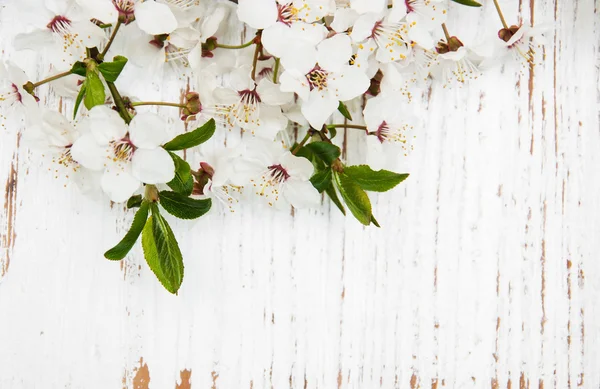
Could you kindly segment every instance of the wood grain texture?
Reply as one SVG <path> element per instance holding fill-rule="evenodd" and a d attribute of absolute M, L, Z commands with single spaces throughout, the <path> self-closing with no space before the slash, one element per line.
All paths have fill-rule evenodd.
<path fill-rule="evenodd" d="M 5 126 L 0 132 L 0 181 L 6 188 L 0 213 L 0 388 L 121 388 L 126 389 L 189 388 L 307 388 L 600 388 L 600 260 L 600 203 L 599 40 L 599 1 L 507 0 L 501 3 L 509 20 L 523 19 L 555 24 L 538 66 L 518 73 L 512 65 L 490 71 L 467 88 L 447 90 L 436 86 L 415 99 L 415 109 L 424 111 L 426 125 L 408 162 L 398 163 L 412 175 L 400 189 L 374 197 L 374 209 L 383 229 L 364 228 L 325 202 L 322 209 L 277 213 L 246 207 L 231 215 L 212 214 L 195 223 L 174 223 L 186 262 L 186 277 L 179 297 L 166 294 L 145 265 L 139 246 L 122 264 L 106 261 L 101 254 L 127 230 L 133 214 L 82 195 L 64 179 L 57 179 L 42 161 L 18 142 L 19 123 L 0 118 Z M 473 42 L 485 32 L 493 35 L 500 24 L 490 1 L 480 10 L 453 7 L 449 28 L 466 42 Z M 23 64 L 31 75 L 48 73 L 37 53 L 14 54 L 9 39 L 23 26 L 12 11 L 17 1 L 0 1 L 1 56 Z M 365 150 L 358 132 L 345 133 L 348 160 L 359 161 Z M 63 104 L 48 91 L 42 99 L 55 108 Z"/>

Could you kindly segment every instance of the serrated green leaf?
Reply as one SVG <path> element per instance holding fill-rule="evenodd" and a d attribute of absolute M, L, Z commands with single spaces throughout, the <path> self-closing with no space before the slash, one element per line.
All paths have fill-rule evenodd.
<path fill-rule="evenodd" d="M 102 82 L 97 73 L 92 71 L 88 71 L 86 78 L 86 91 L 85 93 L 84 104 L 88 110 L 98 105 L 102 105 L 105 103 L 106 97 L 104 86 Z"/>
<path fill-rule="evenodd" d="M 332 173 L 331 169 L 325 169 L 327 170 L 320 171 L 313 175 L 310 180 L 314 187 L 321 193 L 325 191 L 328 187 L 332 185 Z"/>
<path fill-rule="evenodd" d="M 172 190 L 183 195 L 188 196 L 193 192 L 193 188 L 194 182 L 193 178 L 191 174 L 191 169 L 189 164 L 175 153 L 169 152 L 175 164 L 175 176 L 172 181 L 167 184 Z"/>
<path fill-rule="evenodd" d="M 344 173 L 357 182 L 360 187 L 366 191 L 385 192 L 390 190 L 408 178 L 409 174 L 400 174 L 385 170 L 373 171 L 368 165 L 358 165 L 356 166 L 349 166 L 344 168 Z"/>
<path fill-rule="evenodd" d="M 161 191 L 159 194 L 160 203 L 163 208 L 172 215 L 181 219 L 196 219 L 206 214 L 210 209 L 212 204 L 211 199 L 204 199 L 200 200 L 191 198 L 175 192 L 165 191 Z"/>
<path fill-rule="evenodd" d="M 127 202 L 126 205 L 128 209 L 139 207 L 141 206 L 143 199 L 142 195 L 136 195 L 130 197 Z"/>
<path fill-rule="evenodd" d="M 371 224 L 372 210 L 371 203 L 367 194 L 358 184 L 345 174 L 335 172 L 334 175 L 335 181 L 342 197 L 347 206 L 358 221 L 367 226 Z"/>
<path fill-rule="evenodd" d="M 330 165 L 341 156 L 341 151 L 339 147 L 330 143 L 326 142 L 312 142 L 304 147 L 313 153 L 315 157 L 317 157 L 328 165 Z"/>
<path fill-rule="evenodd" d="M 473 7 L 480 7 L 483 6 L 479 3 L 475 1 L 471 0 L 451 0 L 453 1 L 460 4 Z"/>
<path fill-rule="evenodd" d="M 75 62 L 70 71 L 72 74 L 76 74 L 81 76 L 84 77 L 86 76 L 86 69 L 87 71 L 86 65 L 84 62 L 78 61 L 76 62 Z"/>
<path fill-rule="evenodd" d="M 98 68 L 107 82 L 115 82 L 124 68 L 128 61 L 128 59 L 122 56 L 115 56 L 112 62 L 104 62 L 98 65 Z"/>
<path fill-rule="evenodd" d="M 346 212 L 345 208 L 340 200 L 336 190 L 332 182 L 328 188 L 325 191 L 329 197 L 332 201 L 334 203 L 344 216 L 346 216 Z"/>
<path fill-rule="evenodd" d="M 130 229 L 120 242 L 114 247 L 106 252 L 104 255 L 108 260 L 121 260 L 127 255 L 134 245 L 142 232 L 148 218 L 149 206 L 147 202 L 143 202 L 140 208 L 135 215 Z"/>
<path fill-rule="evenodd" d="M 149 266 L 163 286 L 171 293 L 176 294 L 180 287 L 183 280 L 184 270 L 183 259 L 178 244 L 170 227 L 166 221 L 158 211 L 156 204 L 152 204 L 152 215 L 148 220 L 142 232 L 142 244 L 146 260 Z"/>
<path fill-rule="evenodd" d="M 351 115 L 348 109 L 344 103 L 340 101 L 339 103 L 338 110 L 346 119 L 351 121 L 353 120 Z"/>
<path fill-rule="evenodd" d="M 213 118 L 206 123 L 202 126 L 195 130 L 191 132 L 180 135 L 176 137 L 172 140 L 163 146 L 165 149 L 171 151 L 182 150 L 197 146 L 205 142 L 211 138 L 214 134 L 216 129 L 216 125 Z"/>
<path fill-rule="evenodd" d="M 79 108 L 84 97 L 86 92 L 86 83 L 84 80 L 84 82 L 81 86 L 81 88 L 75 102 L 73 117 L 73 119 L 75 119 Z"/>

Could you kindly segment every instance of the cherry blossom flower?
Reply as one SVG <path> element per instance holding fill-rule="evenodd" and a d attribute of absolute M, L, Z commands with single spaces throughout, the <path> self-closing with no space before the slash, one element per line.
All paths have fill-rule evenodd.
<path fill-rule="evenodd" d="M 30 119 L 38 115 L 39 109 L 36 99 L 26 91 L 23 87 L 28 81 L 26 74 L 19 68 L 11 62 L 4 63 L 0 62 L 0 108 L 4 111 L 0 114 L 0 118 L 5 118 L 7 115 L 14 114 L 21 118 Z"/>
<path fill-rule="evenodd" d="M 281 90 L 295 92 L 302 100 L 302 113 L 311 125 L 315 128 L 320 129 L 339 106 L 339 102 L 348 101 L 364 93 L 369 87 L 370 81 L 363 71 L 357 67 L 348 64 L 352 51 L 350 38 L 346 35 L 338 34 L 320 43 L 317 48 L 317 63 L 313 64 L 313 68 L 303 73 L 294 69 L 287 69 L 281 76 Z"/>
<path fill-rule="evenodd" d="M 370 164 L 378 168 L 383 157 L 388 154 L 407 156 L 409 152 L 413 150 L 416 129 L 418 125 L 418 119 L 409 111 L 399 108 L 401 102 L 406 102 L 406 96 L 398 92 L 393 93 L 382 94 L 368 101 L 364 111 L 364 117 L 367 128 L 368 135 L 367 140 L 367 152 Z"/>
<path fill-rule="evenodd" d="M 278 132 L 284 129 L 287 124 L 287 120 L 281 111 L 280 106 L 292 101 L 293 97 L 291 93 L 282 92 L 277 85 L 273 84 L 269 79 L 264 78 L 256 84 L 250 76 L 250 68 L 242 67 L 232 72 L 229 80 L 230 88 L 216 88 L 214 92 L 216 98 L 220 103 L 219 108 L 220 114 L 224 119 L 225 124 L 231 128 L 237 125 L 241 128 L 249 131 L 253 134 L 272 140 Z"/>
<path fill-rule="evenodd" d="M 476 63 L 481 60 L 475 53 L 468 49 L 455 37 L 451 37 L 448 43 L 441 41 L 436 49 L 438 53 L 438 58 L 437 66 L 433 67 L 432 72 L 432 76 L 442 81 L 445 87 L 452 84 L 463 84 L 469 80 L 477 79 L 481 73 Z"/>
<path fill-rule="evenodd" d="M 89 20 L 89 14 L 85 13 L 81 8 L 69 2 L 58 2 L 48 8 L 38 5 L 32 13 L 32 23 L 36 28 L 30 32 L 19 34 L 15 37 L 14 43 L 17 50 L 23 50 L 27 49 L 44 52 L 52 65 L 61 70 L 67 70 L 77 61 L 85 60 L 86 48 L 99 46 L 106 38 L 105 32 Z"/>
<path fill-rule="evenodd" d="M 271 54 L 282 59 L 282 64 L 287 68 L 294 68 L 303 64 L 314 62 L 315 54 L 315 46 L 327 36 L 327 30 L 324 25 L 315 23 L 321 19 L 329 13 L 329 0 L 300 0 L 286 1 L 264 0 L 240 0 L 237 12 L 239 19 L 245 22 L 252 27 L 263 30 L 261 39 L 264 46 Z"/>
<path fill-rule="evenodd" d="M 172 10 L 168 5 L 161 2 L 138 0 L 77 0 L 79 4 L 89 12 L 95 18 L 105 23 L 116 23 L 118 19 L 128 24 L 136 20 L 140 29 L 148 34 L 153 35 L 168 34 L 175 30 L 178 26 L 178 22 Z M 177 3 L 177 1 L 165 1 L 168 3 Z"/>
<path fill-rule="evenodd" d="M 315 206 L 320 203 L 321 196 L 309 180 L 314 171 L 314 167 L 307 159 L 296 156 L 276 142 L 255 139 L 247 144 L 247 149 L 244 155 L 244 163 L 237 166 L 237 175 L 238 185 L 242 185 L 246 188 L 245 193 L 253 199 L 270 207 L 281 209 L 291 205 L 297 208 L 306 208 Z"/>
<path fill-rule="evenodd" d="M 139 188 L 141 183 L 150 184 L 157 184 L 169 182 L 174 176 L 174 163 L 168 152 L 160 146 L 169 139 L 166 130 L 166 121 L 156 114 L 148 112 L 140 113 L 134 117 L 128 127 L 118 113 L 105 106 L 97 106 L 92 109 L 85 123 L 85 130 L 82 136 L 76 140 L 71 149 L 72 158 L 85 167 L 97 171 L 104 171 L 101 182 L 102 189 L 115 202 L 124 202 Z"/>
<path fill-rule="evenodd" d="M 536 49 L 537 49 L 548 42 L 543 35 L 552 28 L 550 25 L 531 26 L 527 24 L 519 26 L 512 26 L 507 29 L 501 29 L 498 35 L 501 41 L 501 47 L 496 59 L 501 61 L 505 58 L 515 59 L 518 61 L 524 61 L 528 64 L 532 64 L 535 59 Z"/>

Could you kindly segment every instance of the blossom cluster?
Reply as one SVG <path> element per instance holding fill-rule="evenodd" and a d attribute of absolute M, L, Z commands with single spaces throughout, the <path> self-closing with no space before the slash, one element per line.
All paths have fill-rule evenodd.
<path fill-rule="evenodd" d="M 497 39 L 480 47 L 466 47 L 458 37 L 451 35 L 445 23 L 450 9 L 481 5 L 472 0 L 248 0 L 230 1 L 204 0 L 24 0 L 17 6 L 31 24 L 13 40 L 16 50 L 37 50 L 51 65 L 52 73 L 43 81 L 33 82 L 11 62 L 0 63 L 0 100 L 3 116 L 24 119 L 23 136 L 31 147 L 50 157 L 53 174 L 68 176 L 87 191 L 103 192 L 113 202 L 126 202 L 128 208 L 138 208 L 129 234 L 104 256 L 114 260 L 123 259 L 141 234 L 147 262 L 163 285 L 175 294 L 184 276 L 180 252 L 167 221 L 160 215 L 160 208 L 177 217 L 190 220 L 206 214 L 214 204 L 231 213 L 241 201 L 253 201 L 276 208 L 319 206 L 325 193 L 344 214 L 347 208 L 363 225 L 377 224 L 367 192 L 389 191 L 409 176 L 364 165 L 348 166 L 341 160 L 341 152 L 334 139 L 339 128 L 362 132 L 371 156 L 389 153 L 405 159 L 422 124 L 410 107 L 412 92 L 430 83 L 444 87 L 459 86 L 479 77 L 484 69 L 504 58 L 513 58 L 533 66 L 536 46 L 543 43 L 543 30 L 526 24 L 509 26 L 498 8 L 502 24 Z M 54 93 L 73 101 L 74 113 L 65 115 L 43 106 L 36 95 L 38 88 L 51 81 Z M 148 84 L 163 85 L 167 80 L 188 88 L 175 102 L 141 100 Z M 216 131 L 242 131 L 242 141 L 215 149 L 202 148 Z M 244 23 L 247 42 L 229 43 L 233 23 Z M 350 112 L 347 105 L 362 98 L 363 112 Z M 157 114 L 152 106 L 172 107 L 170 118 Z M 342 124 L 332 121 L 343 116 Z M 291 133 L 300 134 L 295 142 Z"/>

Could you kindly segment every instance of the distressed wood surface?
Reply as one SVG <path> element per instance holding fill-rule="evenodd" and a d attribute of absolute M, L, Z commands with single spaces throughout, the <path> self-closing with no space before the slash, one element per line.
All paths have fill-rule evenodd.
<path fill-rule="evenodd" d="M 101 255 L 127 228 L 133 216 L 124 209 L 80 195 L 75 187 L 58 178 L 18 140 L 19 123 L 2 118 L 0 134 L 0 181 L 6 186 L 0 214 L 0 388 L 121 388 L 125 389 L 276 388 L 600 388 L 600 260 L 600 130 L 598 102 L 600 19 L 593 0 L 506 0 L 502 3 L 507 18 L 556 23 L 540 66 L 519 73 L 510 67 L 495 69 L 467 88 L 448 90 L 433 86 L 415 105 L 425 112 L 426 125 L 406 166 L 412 176 L 400 189 L 374 197 L 374 207 L 383 229 L 364 228 L 350 218 L 345 219 L 326 201 L 321 209 L 277 214 L 245 206 L 233 215 L 212 214 L 194 224 L 174 223 L 186 262 L 186 277 L 179 297 L 167 295 L 146 266 L 139 246 L 122 264 L 106 261 Z M 16 0 L 0 1 L 0 45 L 3 57 L 22 63 L 33 76 L 47 71 L 37 53 L 17 54 L 11 49 L 10 40 L 23 24 L 10 9 L 19 6 Z M 483 30 L 493 34 L 500 26 L 490 0 L 479 10 L 454 7 L 449 29 L 471 43 Z M 359 133 L 345 133 L 348 159 L 356 162 L 364 151 Z M 42 99 L 57 108 L 60 102 L 48 92 Z"/>

